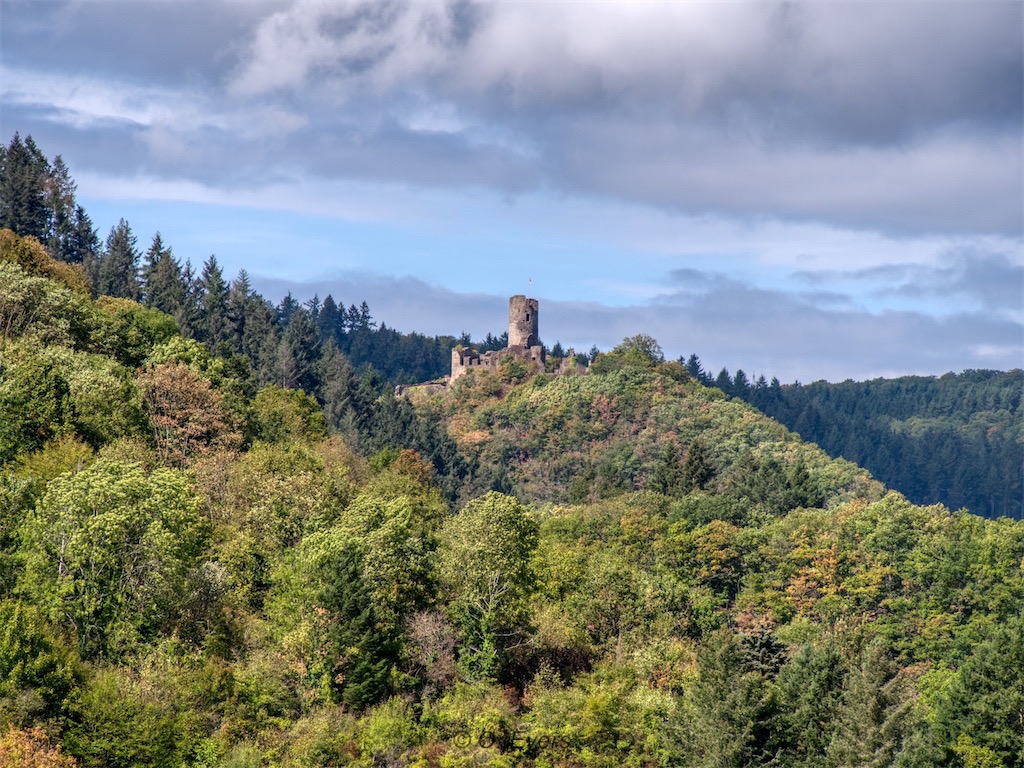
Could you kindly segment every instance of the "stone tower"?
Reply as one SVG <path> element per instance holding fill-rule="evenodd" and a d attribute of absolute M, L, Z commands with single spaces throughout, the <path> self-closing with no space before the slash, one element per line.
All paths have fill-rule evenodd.
<path fill-rule="evenodd" d="M 521 295 L 516 295 L 509 298 L 509 316 L 508 343 L 509 347 L 524 347 L 528 348 L 540 345 L 538 327 L 538 300 Z"/>

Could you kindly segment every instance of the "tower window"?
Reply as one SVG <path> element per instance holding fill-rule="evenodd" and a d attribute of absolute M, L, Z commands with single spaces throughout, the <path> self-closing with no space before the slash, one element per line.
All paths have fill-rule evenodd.
<path fill-rule="evenodd" d="M 526 321 L 528 321 L 530 320 L 530 316 L 527 312 L 526 317 Z"/>

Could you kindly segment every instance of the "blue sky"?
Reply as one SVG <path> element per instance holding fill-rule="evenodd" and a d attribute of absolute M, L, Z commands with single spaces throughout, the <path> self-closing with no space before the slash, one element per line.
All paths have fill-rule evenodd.
<path fill-rule="evenodd" d="M 32 135 L 47 156 L 62 154 L 78 184 L 78 195 L 103 236 L 123 216 L 144 248 L 157 230 L 179 258 L 198 264 L 213 253 L 231 276 L 244 267 L 267 298 L 332 294 L 346 303 L 367 300 L 376 319 L 401 330 L 480 335 L 503 330 L 507 295 L 526 292 L 541 299 L 541 337 L 568 346 L 609 348 L 629 334 L 651 333 L 671 357 L 697 352 L 708 367 L 808 381 L 1021 366 L 1024 361 L 1023 5 L 1018 2 L 479 2 L 468 0 L 393 2 L 0 1 L 0 130 Z"/>

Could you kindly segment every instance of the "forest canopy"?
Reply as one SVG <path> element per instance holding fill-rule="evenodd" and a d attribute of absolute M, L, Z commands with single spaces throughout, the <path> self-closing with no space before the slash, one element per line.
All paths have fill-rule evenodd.
<path fill-rule="evenodd" d="M 275 307 L 253 292 L 244 273 L 229 286 L 212 256 L 197 277 L 157 236 L 142 262 L 127 224 L 78 260 L 61 257 L 55 208 L 5 199 L 5 224 L 28 221 L 40 231 L 0 231 L 0 653 L 0 765 L 103 766 L 677 766 L 1020 766 L 1024 755 L 1024 521 L 913 503 L 846 459 L 838 459 L 664 355 L 651 337 L 634 337 L 595 359 L 587 374 L 556 375 L 530 366 L 469 373 L 442 393 L 395 396 L 386 364 L 358 364 L 356 350 L 442 349 L 448 341 L 400 335 L 375 323 L 365 305 L 343 310 L 333 300 Z M 57 172 L 29 142 L 15 139 L 4 154 L 5 196 L 12 167 L 30 181 Z M 1020 408 L 1009 400 L 995 408 L 1003 383 L 982 376 L 982 413 Z"/>

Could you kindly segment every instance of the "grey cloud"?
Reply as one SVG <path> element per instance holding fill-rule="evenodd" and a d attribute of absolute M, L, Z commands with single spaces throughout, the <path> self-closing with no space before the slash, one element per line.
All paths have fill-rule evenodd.
<path fill-rule="evenodd" d="M 22 3 L 7 1 L 1 33 L 4 67 L 34 70 L 59 82 L 80 77 L 164 88 L 133 97 L 147 102 L 142 126 L 113 120 L 100 125 L 108 137 L 77 147 L 66 115 L 34 103 L 6 103 L 1 123 L 6 133 L 60 134 L 57 145 L 77 169 L 88 163 L 223 187 L 314 176 L 496 191 L 501 196 L 535 189 L 629 200 L 678 212 L 828 221 L 842 226 L 900 232 L 997 232 L 1019 235 L 1024 226 L 1020 128 L 1024 114 L 1023 6 L 1018 2 L 850 3 L 483 3 L 458 0 L 327 3 L 148 2 Z M 452 125 L 435 131 L 415 126 L 416 110 L 448 108 Z M 121 156 L 103 151 L 104 145 L 125 147 Z M 91 161 L 88 146 L 101 147 Z"/>
<path fill-rule="evenodd" d="M 1024 310 L 1024 264 L 1015 262 L 1005 253 L 986 251 L 979 248 L 957 248 L 940 255 L 936 264 L 900 264 L 880 265 L 862 269 L 842 270 L 800 271 L 792 274 L 795 278 L 811 285 L 821 285 L 831 282 L 843 281 L 885 284 L 874 292 L 878 295 L 894 295 L 914 297 L 959 296 L 972 298 L 984 311 Z"/>

